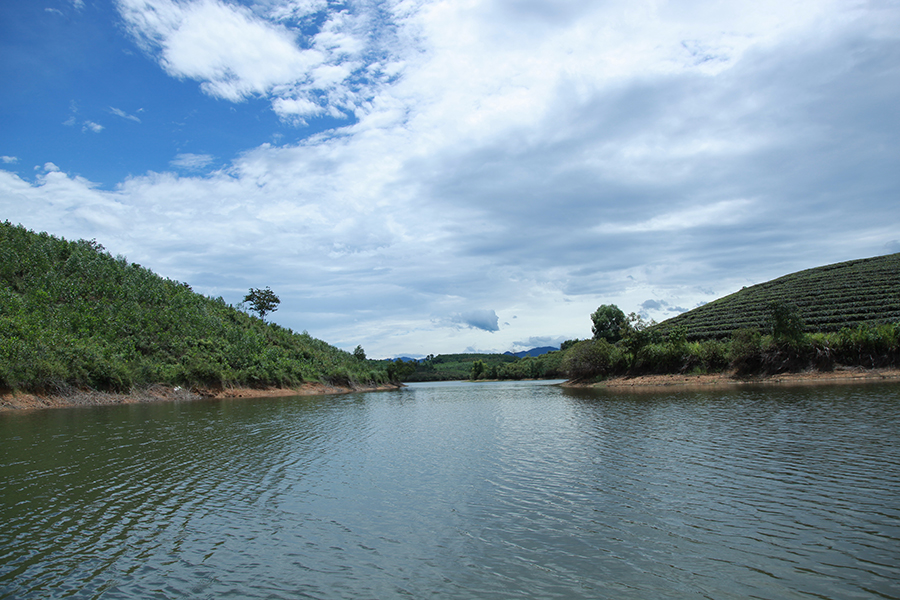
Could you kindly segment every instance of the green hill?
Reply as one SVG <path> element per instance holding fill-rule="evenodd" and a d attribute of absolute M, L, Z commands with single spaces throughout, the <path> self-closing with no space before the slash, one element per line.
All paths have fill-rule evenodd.
<path fill-rule="evenodd" d="M 686 327 L 688 340 L 723 339 L 730 336 L 735 330 L 756 328 L 765 332 L 769 323 L 769 307 L 773 301 L 780 301 L 796 307 L 805 324 L 805 333 L 831 332 L 863 324 L 880 324 L 900 322 L 900 253 L 877 257 L 850 261 L 801 271 L 749 287 L 667 320 L 653 328 L 665 337 L 679 326 Z"/>
<path fill-rule="evenodd" d="M 271 386 L 292 387 L 309 380 L 341 385 L 383 383 L 389 378 L 382 364 L 357 358 L 305 333 L 298 334 L 247 314 L 217 298 L 209 298 L 193 292 L 187 284 L 163 278 L 145 268 L 109 254 L 96 241 L 68 241 L 7 223 L 0 224 L 0 385 L 1 389 L 60 393 L 75 388 L 125 392 L 135 387 L 163 384 L 216 389 L 225 386 L 264 387 Z"/>

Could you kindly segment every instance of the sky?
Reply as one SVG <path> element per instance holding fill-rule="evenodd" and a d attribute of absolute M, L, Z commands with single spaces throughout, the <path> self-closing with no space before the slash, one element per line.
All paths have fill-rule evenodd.
<path fill-rule="evenodd" d="M 360 344 L 371 358 L 465 352 L 512 352 L 591 336 L 591 313 L 605 303 L 661 321 L 748 286 L 806 268 L 900 251 L 900 2 L 891 0 L 269 0 L 5 0 L 0 9 L 0 219 L 71 240 L 93 238 L 109 251 L 237 306 L 251 288 L 271 287 L 282 303 L 268 319 L 350 351 Z"/>

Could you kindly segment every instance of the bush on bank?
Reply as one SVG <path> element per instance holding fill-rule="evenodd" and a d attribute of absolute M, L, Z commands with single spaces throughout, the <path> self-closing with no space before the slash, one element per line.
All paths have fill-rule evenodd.
<path fill-rule="evenodd" d="M 682 340 L 651 342 L 630 351 L 624 343 L 614 345 L 602 340 L 588 340 L 579 342 L 569 349 L 563 358 L 561 369 L 570 378 L 581 380 L 600 379 L 613 376 L 631 376 L 672 373 L 689 374 L 720 373 L 731 369 L 737 376 L 767 375 L 808 370 L 830 371 L 839 366 L 873 368 L 900 367 L 900 323 L 894 324 L 862 324 L 830 333 L 803 334 L 789 339 L 761 333 L 757 328 L 736 330 L 729 339 L 688 342 Z"/>

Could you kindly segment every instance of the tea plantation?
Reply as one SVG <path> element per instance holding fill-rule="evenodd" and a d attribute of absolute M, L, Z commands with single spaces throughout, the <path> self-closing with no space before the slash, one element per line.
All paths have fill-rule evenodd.
<path fill-rule="evenodd" d="M 832 332 L 865 324 L 900 323 L 900 253 L 878 257 L 849 261 L 797 272 L 760 284 L 745 288 L 737 292 L 660 323 L 654 329 L 664 337 L 680 326 L 685 326 L 689 340 L 722 339 L 729 337 L 735 330 L 756 328 L 764 332 L 768 326 L 769 307 L 775 300 L 796 307 L 805 325 L 805 333 Z"/>

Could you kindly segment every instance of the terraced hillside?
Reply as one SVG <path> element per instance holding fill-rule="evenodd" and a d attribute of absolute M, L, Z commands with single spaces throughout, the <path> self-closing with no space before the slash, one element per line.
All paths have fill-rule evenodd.
<path fill-rule="evenodd" d="M 835 331 L 865 323 L 900 323 L 900 253 L 877 257 L 843 262 L 793 273 L 768 282 L 752 286 L 660 323 L 655 329 L 664 335 L 681 325 L 687 326 L 687 338 L 693 340 L 727 338 L 735 329 L 756 328 L 765 331 L 768 325 L 769 305 L 772 301 L 783 301 L 797 307 L 805 323 L 806 333 Z"/>

